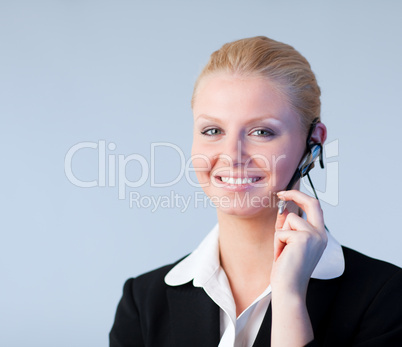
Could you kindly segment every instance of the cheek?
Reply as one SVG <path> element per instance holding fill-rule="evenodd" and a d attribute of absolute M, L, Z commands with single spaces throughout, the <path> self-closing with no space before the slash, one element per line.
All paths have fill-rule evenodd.
<path fill-rule="evenodd" d="M 193 143 L 191 155 L 192 163 L 194 168 L 201 168 L 205 169 L 211 167 L 210 156 L 206 148 L 195 141 Z"/>
<path fill-rule="evenodd" d="M 200 145 L 196 142 L 193 142 L 191 157 L 192 161 L 192 165 L 195 171 L 198 180 L 201 184 L 208 178 L 213 166 L 213 155 L 210 151 L 207 146 Z"/>
<path fill-rule="evenodd" d="M 279 190 L 285 189 L 294 174 L 301 159 L 302 155 L 299 151 L 295 151 L 290 149 L 284 153 L 276 156 L 272 163 L 272 186 L 274 186 Z"/>
<path fill-rule="evenodd" d="M 281 190 L 285 188 L 289 182 L 295 171 L 302 155 L 300 154 L 289 146 L 275 146 L 270 153 L 265 153 L 262 155 L 255 156 L 254 161 L 255 166 L 265 171 L 269 177 L 269 181 L 266 183 L 274 190 Z"/>
<path fill-rule="evenodd" d="M 276 161 L 274 161 L 272 167 L 271 182 L 271 186 L 276 188 L 274 190 L 281 190 L 285 188 L 290 180 L 294 172 L 296 165 L 288 160 L 284 157 L 278 157 Z"/>

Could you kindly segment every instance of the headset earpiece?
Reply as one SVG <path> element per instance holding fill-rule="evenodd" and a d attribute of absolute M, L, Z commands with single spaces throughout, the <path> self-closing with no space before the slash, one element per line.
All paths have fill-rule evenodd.
<path fill-rule="evenodd" d="M 307 137 L 306 144 L 306 150 L 305 154 L 299 164 L 286 189 L 286 190 L 290 190 L 298 180 L 302 177 L 306 176 L 313 167 L 314 169 L 314 164 L 317 158 L 319 157 L 320 164 L 321 168 L 324 168 L 323 157 L 323 151 L 321 143 L 315 143 L 311 141 L 311 137 L 316 125 L 320 121 L 317 117 L 312 123 Z"/>
<path fill-rule="evenodd" d="M 321 168 L 324 168 L 322 156 L 322 145 L 319 143 L 311 143 L 313 144 L 309 144 L 309 150 L 301 162 L 298 167 L 298 169 L 300 172 L 300 177 L 304 177 L 313 167 L 314 169 L 314 164 L 315 162 L 318 157 L 320 158 L 320 162 Z"/>

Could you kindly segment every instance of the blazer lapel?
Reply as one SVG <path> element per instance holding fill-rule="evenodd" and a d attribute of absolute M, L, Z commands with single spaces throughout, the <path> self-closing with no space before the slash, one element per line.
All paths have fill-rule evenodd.
<path fill-rule="evenodd" d="M 219 308 L 205 292 L 202 288 L 194 287 L 191 282 L 180 286 L 167 288 L 167 297 L 169 305 L 170 318 L 170 322 L 172 334 L 173 345 L 186 347 L 191 346 L 218 346 L 220 337 L 220 329 Z"/>
<path fill-rule="evenodd" d="M 267 347 L 271 346 L 271 334 L 272 316 L 272 312 L 271 303 L 270 303 L 267 310 L 260 328 L 254 343 L 252 347 Z"/>
<path fill-rule="evenodd" d="M 220 329 L 219 308 L 205 292 L 202 288 L 194 287 L 190 282 L 184 285 L 174 287 L 170 286 L 167 289 L 167 296 L 169 307 L 173 345 L 179 347 L 218 346 L 220 337 Z M 327 280 L 323 280 L 311 279 L 308 288 L 306 302 L 309 315 L 315 335 L 317 331 L 322 331 L 321 325 L 325 323 L 327 314 L 331 310 L 331 306 L 339 286 L 339 279 Z M 265 315 L 255 341 L 252 347 L 270 347 L 272 317 L 272 309 L 270 304 Z"/>
<path fill-rule="evenodd" d="M 332 308 L 333 303 L 339 287 L 340 281 L 340 277 L 335 279 L 327 280 L 311 279 L 309 285 L 307 293 L 306 301 L 308 312 L 313 329 L 315 339 L 319 338 L 318 332 L 324 333 L 325 329 L 323 329 L 323 325 L 325 325 Z"/>

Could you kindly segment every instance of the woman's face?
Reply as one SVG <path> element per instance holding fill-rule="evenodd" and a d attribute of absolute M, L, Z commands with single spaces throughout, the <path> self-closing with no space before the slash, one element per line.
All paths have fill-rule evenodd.
<path fill-rule="evenodd" d="M 277 213 L 273 193 L 286 188 L 305 151 L 306 134 L 302 130 L 297 115 L 291 108 L 287 100 L 268 79 L 253 77 L 243 78 L 223 73 L 204 78 L 200 83 L 193 107 L 194 119 L 194 134 L 192 152 L 193 164 L 200 184 L 207 195 L 221 212 L 242 216 L 251 216 L 261 213 Z"/>

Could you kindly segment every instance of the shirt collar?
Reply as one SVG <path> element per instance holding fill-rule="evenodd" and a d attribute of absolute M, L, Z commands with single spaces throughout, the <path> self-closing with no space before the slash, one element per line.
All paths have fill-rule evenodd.
<path fill-rule="evenodd" d="M 207 281 L 211 278 L 220 267 L 219 254 L 219 226 L 217 223 L 215 226 L 194 251 L 169 271 L 165 278 L 165 283 L 171 286 L 176 286 L 184 284 L 194 280 L 193 284 L 197 287 L 203 287 Z M 344 271 L 345 263 L 342 248 L 338 241 L 327 231 L 328 239 L 327 245 L 315 269 L 312 274 L 311 278 L 324 280 L 331 279 L 341 276 Z M 304 212 L 302 218 L 307 219 Z"/>

